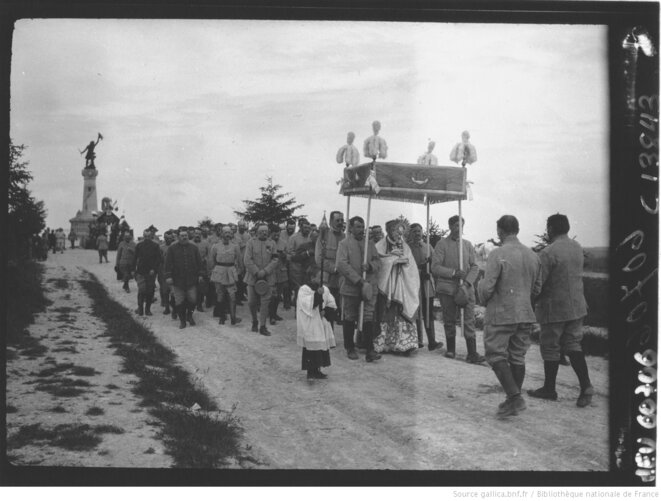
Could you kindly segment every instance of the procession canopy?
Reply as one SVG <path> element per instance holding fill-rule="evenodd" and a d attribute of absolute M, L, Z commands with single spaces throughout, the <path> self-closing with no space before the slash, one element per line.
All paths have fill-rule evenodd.
<path fill-rule="evenodd" d="M 466 168 L 445 166 L 428 166 L 413 164 L 382 162 L 374 162 L 374 177 L 370 179 L 371 171 L 373 164 L 369 162 L 358 166 L 345 168 L 340 193 L 347 196 L 369 197 L 371 191 L 373 198 L 418 203 L 425 203 L 425 195 L 429 196 L 429 203 L 439 203 L 467 199 L 466 180 Z"/>

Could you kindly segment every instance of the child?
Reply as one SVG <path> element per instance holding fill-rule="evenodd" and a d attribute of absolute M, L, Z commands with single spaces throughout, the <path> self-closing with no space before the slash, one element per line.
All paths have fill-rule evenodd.
<path fill-rule="evenodd" d="M 297 345 L 302 347 L 302 370 L 307 370 L 307 379 L 326 379 L 327 375 L 321 372 L 320 368 L 330 366 L 330 356 L 329 349 L 336 346 L 333 330 L 330 323 L 334 318 L 337 307 L 334 298 L 326 286 L 321 287 L 319 278 L 315 277 L 305 284 L 301 286 L 298 292 L 296 308 L 297 332 Z"/>

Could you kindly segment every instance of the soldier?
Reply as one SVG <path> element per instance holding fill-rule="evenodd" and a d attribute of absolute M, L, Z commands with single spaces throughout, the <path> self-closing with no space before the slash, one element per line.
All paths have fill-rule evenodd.
<path fill-rule="evenodd" d="M 198 284 L 197 299 L 197 311 L 204 312 L 203 302 L 209 288 L 209 273 L 206 267 L 210 250 L 209 242 L 205 239 L 202 238 L 202 232 L 201 228 L 196 228 L 194 231 L 193 242 L 198 248 L 201 257 L 205 265 L 205 271 L 203 281 Z"/>
<path fill-rule="evenodd" d="M 138 307 L 136 311 L 137 315 L 143 315 L 152 316 L 151 310 L 150 310 L 155 291 L 155 282 L 159 268 L 161 267 L 161 252 L 157 243 L 153 241 L 153 233 L 147 228 L 143 233 L 143 240 L 138 243 L 135 248 L 135 277 L 138 289 Z"/>
<path fill-rule="evenodd" d="M 339 243 L 346 237 L 343 229 L 344 225 L 344 217 L 341 211 L 331 211 L 329 219 L 330 232 L 329 230 L 325 237 L 325 248 L 322 244 L 322 236 L 318 236 L 315 248 L 315 263 L 320 269 L 322 265 L 322 249 L 324 249 L 323 270 L 323 284 L 327 286 L 334 297 L 338 307 L 337 316 L 341 319 L 341 305 L 339 277 L 338 271 L 336 268 L 336 256 Z"/>
<path fill-rule="evenodd" d="M 287 244 L 281 239 L 281 229 L 276 225 L 271 226 L 271 238 L 275 245 L 275 249 L 278 256 L 278 265 L 275 272 L 275 285 L 272 291 L 272 295 L 269 305 L 269 320 L 271 325 L 275 325 L 276 321 L 284 320 L 277 313 L 278 305 L 281 297 L 285 298 L 285 294 L 288 288 L 288 266 L 286 250 Z"/>
<path fill-rule="evenodd" d="M 206 271 L 206 265 L 202 260 L 198 248 L 189 241 L 189 231 L 185 228 L 180 228 L 178 235 L 178 241 L 168 248 L 165 261 L 165 272 L 166 282 L 172 289 L 175 300 L 175 308 L 180 320 L 180 328 L 186 328 L 186 321 L 192 326 L 196 325 L 192 315 L 197 303 L 197 287 L 199 283 L 203 282 Z"/>
<path fill-rule="evenodd" d="M 270 230 L 266 224 L 260 224 L 257 229 L 257 237 L 248 241 L 244 255 L 245 277 L 245 282 L 248 288 L 248 301 L 252 319 L 252 331 L 265 336 L 271 335 L 266 326 L 269 304 L 273 288 L 275 284 L 275 271 L 278 265 L 278 258 L 274 242 L 268 238 Z M 260 312 L 258 323 L 257 312 L 258 308 Z"/>
<path fill-rule="evenodd" d="M 237 225 L 237 232 L 234 236 L 234 241 L 239 247 L 242 263 L 245 255 L 246 245 L 251 236 L 247 229 L 247 223 L 244 221 L 239 221 Z M 243 268 L 244 271 L 238 276 L 237 291 L 236 305 L 241 305 L 247 296 L 246 285 L 244 281 L 245 268 Z"/>
<path fill-rule="evenodd" d="M 449 358 L 455 358 L 456 320 L 458 307 L 455 297 L 460 286 L 465 288 L 467 303 L 464 307 L 464 335 L 468 353 L 465 361 L 475 364 L 482 364 L 486 359 L 477 352 L 476 341 L 474 308 L 476 299 L 473 285 L 478 275 L 479 270 L 476 261 L 476 256 L 474 248 L 470 241 L 462 238 L 462 267 L 459 258 L 459 239 L 460 235 L 459 216 L 455 215 L 448 219 L 450 235 L 437 243 L 432 256 L 431 269 L 432 274 L 436 280 L 436 292 L 441 303 L 447 348 L 445 356 Z M 464 222 L 462 217 L 462 227 Z"/>
<path fill-rule="evenodd" d="M 132 236 L 130 232 L 126 231 L 123 238 L 118 247 L 116 257 L 116 267 L 123 281 L 123 288 L 127 293 L 130 292 L 129 282 L 132 277 L 135 261 L 135 248 L 136 244 L 132 241 Z"/>
<path fill-rule="evenodd" d="M 283 297 L 283 308 L 287 310 L 291 309 L 292 303 L 292 293 L 294 289 L 293 285 L 289 277 L 289 260 L 286 264 L 287 281 L 284 283 L 282 295 Z M 280 238 L 285 246 L 286 251 L 290 239 L 292 239 L 296 230 L 296 223 L 294 219 L 289 219 L 286 223 L 285 228 L 285 232 L 281 232 Z"/>
<path fill-rule="evenodd" d="M 501 418 L 517 414 L 527 408 L 521 393 L 522 386 L 525 375 L 525 356 L 530 344 L 530 334 L 535 318 L 532 301 L 541 291 L 541 266 L 537 255 L 518 240 L 519 222 L 514 216 L 504 215 L 497 222 L 497 232 L 502 245 L 493 250 L 488 257 L 484 279 L 479 283 L 479 295 L 486 307 L 485 317 L 484 342 L 487 361 L 495 373 L 507 396 L 506 400 L 499 405 L 497 416 Z"/>
<path fill-rule="evenodd" d="M 427 333 L 428 343 L 428 350 L 431 351 L 443 347 L 443 343 L 436 341 L 433 311 L 434 287 L 429 271 L 431 259 L 431 251 L 427 243 L 422 240 L 422 227 L 419 223 L 414 223 L 410 226 L 409 239 L 408 243 L 418 268 L 420 280 L 420 290 L 419 294 L 421 307 L 418 311 L 416 322 L 417 327 L 419 348 L 424 347 L 423 338 L 423 324 Z"/>
<path fill-rule="evenodd" d="M 302 218 L 298 221 L 299 231 L 292 236 L 288 241 L 287 246 L 287 256 L 289 264 L 289 279 L 294 296 L 294 304 L 296 304 L 296 296 L 299 287 L 308 281 L 307 275 L 306 277 L 307 263 L 300 260 L 293 260 L 299 249 L 310 241 L 310 224 L 306 219 Z"/>
<path fill-rule="evenodd" d="M 373 341 L 378 331 L 375 310 L 377 291 L 377 275 L 379 271 L 380 263 L 379 257 L 373 242 L 368 242 L 367 255 L 367 262 L 364 261 L 365 227 L 362 217 L 356 216 L 350 219 L 349 230 L 349 236 L 338 243 L 335 266 L 341 277 L 340 284 L 340 292 L 343 303 L 343 329 L 344 345 L 349 359 L 356 360 L 358 356 L 353 339 L 354 331 L 358 320 L 361 300 L 364 304 L 363 311 L 363 325 L 359 326 L 362 332 L 367 349 L 366 362 L 372 362 L 382 357 L 374 351 Z M 366 274 L 366 278 L 361 277 L 364 270 Z"/>
<path fill-rule="evenodd" d="M 538 253 L 542 268 L 542 283 L 541 292 L 536 301 L 536 317 L 541 326 L 540 343 L 540 351 L 544 364 L 545 381 L 543 387 L 527 391 L 531 397 L 557 401 L 557 393 L 555 388 L 556 378 L 560 362 L 561 351 L 566 353 L 579 380 L 580 393 L 576 403 L 577 407 L 585 407 L 590 404 L 594 391 L 589 376 L 588 369 L 581 346 L 583 319 L 587 314 L 587 307 L 583 290 L 583 267 L 584 259 L 581 245 L 567 236 L 570 226 L 566 215 L 556 214 L 547 218 L 547 233 L 552 243 Z"/>
<path fill-rule="evenodd" d="M 229 308 L 218 307 L 219 313 L 219 324 L 225 324 L 225 309 L 229 310 L 232 326 L 238 323 L 242 320 L 236 316 L 236 296 L 238 276 L 243 270 L 243 264 L 240 251 L 238 245 L 231 241 L 233 235 L 230 226 L 225 226 L 222 230 L 222 240 L 214 245 L 211 249 L 210 256 L 210 262 L 212 263 L 211 280 L 215 287 L 217 302 L 220 304 L 227 301 Z"/>
<path fill-rule="evenodd" d="M 161 306 L 165 308 L 163 314 L 171 314 L 170 305 L 170 286 L 166 283 L 164 266 L 166 253 L 169 247 L 172 243 L 174 239 L 173 234 L 169 231 L 165 231 L 163 237 L 163 242 L 158 246 L 161 254 L 161 260 L 158 273 L 159 292 L 161 300 Z M 176 313 L 175 315 L 173 319 L 176 319 Z M 172 304 L 172 305 L 174 309 L 174 304 Z"/>

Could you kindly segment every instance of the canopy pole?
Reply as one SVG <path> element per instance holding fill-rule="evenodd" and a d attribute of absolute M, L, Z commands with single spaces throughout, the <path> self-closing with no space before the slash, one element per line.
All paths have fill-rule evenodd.
<path fill-rule="evenodd" d="M 349 233 L 350 205 L 350 203 L 351 195 L 347 195 L 347 203 L 345 220 L 346 228 L 346 235 L 348 238 Z"/>
<path fill-rule="evenodd" d="M 372 193 L 370 189 L 370 194 L 368 198 L 367 212 L 367 216 L 365 225 L 364 248 L 364 255 L 363 264 L 367 266 L 368 255 L 369 233 L 368 231 L 370 219 Z M 360 308 L 359 313 L 359 320 L 357 328 L 360 332 L 363 332 L 362 325 L 363 325 L 364 309 L 364 300 L 361 300 Z M 365 280 L 367 272 L 363 268 L 362 275 L 363 280 Z M 362 292 L 361 295 L 362 298 Z"/>
<path fill-rule="evenodd" d="M 462 204 L 461 198 L 458 201 L 459 229 L 459 269 L 463 271 L 463 244 L 462 237 L 463 227 Z M 461 331 L 462 337 L 465 337 L 464 314 L 464 310 L 463 306 L 460 310 L 460 315 Z M 459 284 L 463 284 L 463 280 L 461 278 Z"/>
<path fill-rule="evenodd" d="M 427 243 L 427 248 L 426 271 L 427 277 L 425 280 L 425 298 L 423 299 L 426 303 L 426 319 L 425 328 L 429 331 L 431 325 L 430 322 L 430 306 L 429 298 L 430 292 L 429 288 L 430 272 L 430 258 L 431 254 L 430 239 L 430 205 L 429 196 L 425 193 L 426 211 L 426 221 Z M 433 308 L 433 300 L 432 298 L 431 305 Z"/>

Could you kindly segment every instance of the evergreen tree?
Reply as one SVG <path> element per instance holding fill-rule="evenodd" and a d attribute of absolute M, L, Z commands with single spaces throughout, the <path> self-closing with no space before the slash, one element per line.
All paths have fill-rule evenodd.
<path fill-rule="evenodd" d="M 32 239 L 39 235 L 45 226 L 46 211 L 43 201 L 35 200 L 27 186 L 33 177 L 27 167 L 29 162 L 21 160 L 26 147 L 25 145 L 14 145 L 10 138 L 8 198 L 8 241 L 9 259 L 30 257 L 30 247 Z"/>
<path fill-rule="evenodd" d="M 303 204 L 296 204 L 295 198 L 288 198 L 291 193 L 278 193 L 282 186 L 273 183 L 272 177 L 267 177 L 268 184 L 259 188 L 261 192 L 260 198 L 253 200 L 243 200 L 245 207 L 245 211 L 233 211 L 237 216 L 249 222 L 263 222 L 269 224 L 279 224 L 295 217 L 295 212 L 303 207 Z"/>

